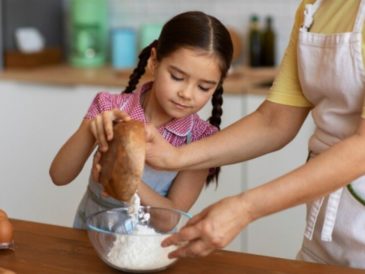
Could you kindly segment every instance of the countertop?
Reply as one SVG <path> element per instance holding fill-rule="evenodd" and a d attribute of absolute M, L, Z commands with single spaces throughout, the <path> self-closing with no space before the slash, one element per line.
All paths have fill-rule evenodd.
<path fill-rule="evenodd" d="M 123 87 L 127 85 L 131 70 L 113 70 L 110 66 L 106 66 L 99 68 L 87 69 L 75 68 L 65 64 L 50 66 L 29 69 L 7 69 L 0 72 L 0 80 L 9 80 L 38 83 L 42 84 L 61 85 L 91 85 L 117 87 Z M 240 66 L 232 69 L 224 82 L 224 92 L 230 94 L 243 94 L 247 93 L 254 94 L 266 94 L 277 72 L 277 68 L 251 68 Z M 140 82 L 147 80 L 152 76 L 146 75 Z"/>
<path fill-rule="evenodd" d="M 105 274 L 112 273 L 123 273 L 106 265 L 102 260 L 98 258 L 89 241 L 87 236 L 86 231 L 64 227 L 21 220 L 17 220 L 11 219 L 15 229 L 15 250 L 0 250 L 0 267 L 12 270 L 19 274 L 84 274 L 101 273 Z M 343 273 L 350 274 L 364 274 L 365 270 L 360 270 L 336 266 L 325 265 L 308 263 L 290 260 L 225 251 L 218 251 L 206 257 L 191 259 L 192 258 L 182 259 L 168 269 L 158 273 L 165 274 L 258 274 L 337 274 Z"/>

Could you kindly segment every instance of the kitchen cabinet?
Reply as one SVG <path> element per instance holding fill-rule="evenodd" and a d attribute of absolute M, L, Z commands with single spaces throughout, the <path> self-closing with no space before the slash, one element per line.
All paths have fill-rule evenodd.
<path fill-rule="evenodd" d="M 77 128 L 97 91 L 106 90 L 118 92 L 122 89 L 91 85 L 50 85 L 13 81 L 0 81 L 0 93 L 2 128 L 0 136 L 1 166 L 1 186 L 4 191 L 0 191 L 0 207 L 7 211 L 10 217 L 66 226 L 71 226 L 78 203 L 86 188 L 92 160 L 87 161 L 81 173 L 71 184 L 64 186 L 54 186 L 48 174 L 49 166 L 58 149 Z M 267 181 L 302 163 L 305 158 L 306 142 L 300 137 L 298 141 L 294 142 L 285 150 L 247 162 L 223 167 L 217 190 L 213 184 L 204 190 L 191 212 L 195 214 L 210 204 L 226 196 L 233 195 Z M 245 251 L 265 255 L 293 258 L 301 240 L 304 218 L 304 210 L 302 206 L 260 220 L 246 228 L 226 249 L 238 251 Z M 232 94 L 225 94 L 224 101 L 222 127 L 225 127 L 254 109 L 264 100 L 264 96 Z M 210 117 L 210 104 L 200 111 L 202 117 Z M 309 128 L 305 127 L 300 136 L 308 135 Z"/>
<path fill-rule="evenodd" d="M 97 91 L 105 88 L 94 86 L 60 86 L 33 84 L 25 82 L 0 81 L 0 100 L 1 104 L 0 111 L 2 126 L 0 137 L 1 165 L 1 176 L 0 207 L 6 210 L 11 217 L 69 226 L 72 226 L 73 216 L 79 201 L 85 191 L 91 164 L 90 159 L 86 164 L 83 170 L 73 183 L 66 186 L 55 186 L 51 181 L 48 170 L 52 160 L 58 150 L 77 128 L 81 122 L 83 116 Z"/>
<path fill-rule="evenodd" d="M 219 176 L 219 182 L 217 186 L 213 183 L 204 189 L 191 211 L 193 213 L 197 213 L 209 205 L 227 196 L 231 196 L 241 192 L 246 188 L 244 179 L 245 166 L 239 162 L 238 164 L 230 165 L 221 167 L 221 172 Z M 225 94 L 224 97 L 222 121 L 221 128 L 225 127 L 241 118 L 244 114 L 245 105 L 245 99 L 246 95 L 243 96 L 238 94 Z M 247 232 L 243 230 L 240 235 L 233 240 L 226 249 L 238 251 L 242 251 L 246 245 Z M 211 114 L 211 104 L 207 104 L 199 113 L 200 116 L 205 119 L 209 118 Z"/>
<path fill-rule="evenodd" d="M 247 238 L 247 251 L 258 254 L 289 258 L 294 258 L 301 245 L 305 223 L 305 206 L 301 205 L 296 207 L 268 216 L 257 221 L 249 226 Z M 303 164 L 307 158 L 308 148 L 307 143 L 314 130 L 314 125 L 311 117 L 308 117 L 295 139 L 283 149 L 247 162 L 245 164 L 246 171 L 244 177 L 248 188 L 252 188 L 278 177 L 290 171 Z M 246 97 L 246 113 L 252 112 L 260 105 L 264 98 L 261 96 L 250 95 Z"/>

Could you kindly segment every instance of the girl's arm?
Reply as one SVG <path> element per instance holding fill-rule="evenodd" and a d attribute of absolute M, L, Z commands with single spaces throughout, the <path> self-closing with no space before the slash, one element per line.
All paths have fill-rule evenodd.
<path fill-rule="evenodd" d="M 144 183 L 140 184 L 138 189 L 138 193 L 141 199 L 141 203 L 144 205 L 148 205 L 158 207 L 162 207 L 173 208 L 181 210 L 187 212 L 192 206 L 197 199 L 205 183 L 208 174 L 208 170 L 196 170 L 194 171 L 185 171 L 179 172 L 172 185 L 168 193 L 167 197 L 164 197 L 152 190 L 148 185 Z"/>
<path fill-rule="evenodd" d="M 102 151 L 106 151 L 108 148 L 108 141 L 112 140 L 113 136 L 113 122 L 118 121 L 126 121 L 130 120 L 128 114 L 118 109 L 111 109 L 113 110 L 104 111 L 94 117 L 94 119 L 84 119 L 78 129 L 62 147 L 57 154 L 52 163 L 50 169 L 50 175 L 53 182 L 57 185 L 64 185 L 70 183 L 79 174 L 88 158 L 98 143 Z"/>
<path fill-rule="evenodd" d="M 86 161 L 94 149 L 96 144 L 95 139 L 90 129 L 90 125 L 93 120 L 83 120 L 80 126 L 77 130 L 60 149 L 52 162 L 49 172 L 53 182 L 57 185 L 65 185 L 71 182 L 79 174 L 83 167 Z"/>
<path fill-rule="evenodd" d="M 175 148 L 165 141 L 156 130 L 149 126 L 147 129 L 147 139 L 149 143 L 147 147 L 147 160 L 150 165 L 157 168 L 173 170 L 186 169 L 199 169 L 225 165 L 248 160 L 279 149 L 289 143 L 296 135 L 308 114 L 310 108 L 300 107 L 293 107 L 265 101 L 256 111 L 209 137 L 178 148 Z"/>

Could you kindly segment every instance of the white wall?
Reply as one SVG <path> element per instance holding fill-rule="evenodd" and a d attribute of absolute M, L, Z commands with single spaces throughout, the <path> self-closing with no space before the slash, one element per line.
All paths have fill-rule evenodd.
<path fill-rule="evenodd" d="M 300 205 L 295 207 L 260 219 L 249 225 L 247 239 L 247 250 L 252 253 L 257 254 L 294 259 L 301 245 L 305 223 L 305 205 Z M 283 149 L 261 157 L 248 161 L 244 164 L 246 168 L 245 177 L 247 188 L 251 189 L 262 184 L 270 181 L 292 170 L 305 163 L 308 151 L 308 141 L 314 130 L 314 125 L 311 117 L 308 117 L 295 139 Z M 249 113 L 253 111 L 260 105 L 264 98 L 263 96 L 251 96 L 246 97 L 246 112 Z"/>
<path fill-rule="evenodd" d="M 201 210 L 225 197 L 235 195 L 247 189 L 247 184 L 245 179 L 246 173 L 245 166 L 241 163 L 221 167 L 218 184 L 212 183 L 202 191 L 197 201 L 191 210 L 191 213 L 195 214 L 200 212 Z M 221 124 L 221 128 L 226 127 L 239 119 L 246 114 L 244 106 L 248 96 L 225 94 L 224 97 L 222 122 Z M 229 250 L 240 251 L 247 251 L 247 231 L 244 230 L 225 248 Z M 208 119 L 211 115 L 211 105 L 207 104 L 198 114 L 204 119 Z"/>

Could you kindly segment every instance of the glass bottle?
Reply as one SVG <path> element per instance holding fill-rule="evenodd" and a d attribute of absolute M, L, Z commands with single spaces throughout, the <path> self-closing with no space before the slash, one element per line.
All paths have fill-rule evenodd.
<path fill-rule="evenodd" d="M 260 58 L 261 52 L 261 37 L 259 25 L 259 19 L 257 15 L 252 15 L 250 19 L 249 36 L 249 65 L 252 67 L 257 67 L 261 66 L 261 56 Z"/>
<path fill-rule="evenodd" d="M 266 22 L 265 27 L 262 33 L 262 39 L 261 60 L 261 65 L 264 66 L 271 67 L 275 65 L 275 53 L 276 35 L 273 28 L 272 23 L 272 17 L 268 16 L 267 18 L 266 16 Z"/>

